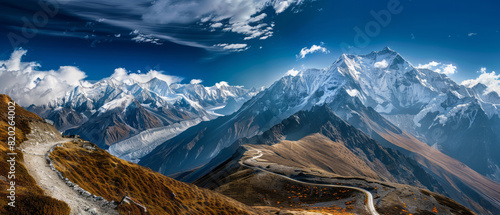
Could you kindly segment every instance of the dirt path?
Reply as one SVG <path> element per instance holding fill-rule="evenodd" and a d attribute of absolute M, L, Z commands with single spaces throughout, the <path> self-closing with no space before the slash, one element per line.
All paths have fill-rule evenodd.
<path fill-rule="evenodd" d="M 260 150 L 256 150 L 257 154 L 251 158 L 244 161 L 243 164 L 244 165 L 253 169 L 257 169 L 263 171 L 282 177 L 295 182 L 314 186 L 333 187 L 341 188 L 345 188 L 357 190 L 363 192 L 366 196 L 367 200 L 366 205 L 368 212 L 373 215 L 379 215 L 375 208 L 373 199 L 373 195 L 368 191 L 361 188 L 349 186 L 341 185 L 319 184 L 300 181 L 280 174 L 275 173 L 259 167 L 252 165 L 252 163 L 258 163 L 257 159 L 263 156 L 263 154 Z"/>
<path fill-rule="evenodd" d="M 71 141 L 73 139 L 53 138 L 38 138 L 41 136 L 30 134 L 29 136 L 29 140 L 23 143 L 23 147 L 25 164 L 30 174 L 36 181 L 39 186 L 44 190 L 47 195 L 67 203 L 71 209 L 71 215 L 90 214 L 94 215 L 97 214 L 118 214 L 116 210 L 102 209 L 97 203 L 82 196 L 78 192 L 67 186 L 65 182 L 59 178 L 55 171 L 51 170 L 45 159 L 45 155 L 50 148 L 54 145 Z M 41 131 L 34 130 L 34 132 L 41 132 Z M 42 132 L 49 135 L 49 132 Z"/>

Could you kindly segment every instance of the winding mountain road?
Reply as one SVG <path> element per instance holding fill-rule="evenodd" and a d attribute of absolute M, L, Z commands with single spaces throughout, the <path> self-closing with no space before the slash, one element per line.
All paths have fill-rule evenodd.
<path fill-rule="evenodd" d="M 262 151 L 258 150 L 256 150 L 258 154 L 242 162 L 242 164 L 250 168 L 255 169 L 256 169 L 267 172 L 292 181 L 303 184 L 315 186 L 320 186 L 329 187 L 342 188 L 353 189 L 362 192 L 366 195 L 367 200 L 366 202 L 367 210 L 368 210 L 370 214 L 375 215 L 379 215 L 379 214 L 376 210 L 374 205 L 373 196 L 370 192 L 361 188 L 348 186 L 341 185 L 323 184 L 319 184 L 301 181 L 296 179 L 266 170 L 262 168 L 256 167 L 245 163 L 245 162 L 251 160 L 249 161 L 259 162 L 255 160 L 257 159 L 263 156 L 263 155 Z"/>
<path fill-rule="evenodd" d="M 44 190 L 46 194 L 56 199 L 66 202 L 69 206 L 71 210 L 70 215 L 82 215 L 109 214 L 111 215 L 118 214 L 116 210 L 107 209 L 103 209 L 98 203 L 93 201 L 78 194 L 78 192 L 74 190 L 58 177 L 57 173 L 50 168 L 45 158 L 45 154 L 49 151 L 51 147 L 55 145 L 72 141 L 73 139 L 66 138 L 54 141 L 42 140 L 38 140 L 30 139 L 23 143 L 24 163 L 28 170 L 30 175 L 34 178 L 39 186 Z M 32 137 L 37 135 L 31 135 Z"/>

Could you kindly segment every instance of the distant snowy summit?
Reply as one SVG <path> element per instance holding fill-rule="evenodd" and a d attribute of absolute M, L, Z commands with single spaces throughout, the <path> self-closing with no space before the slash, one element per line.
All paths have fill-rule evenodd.
<path fill-rule="evenodd" d="M 220 82 L 210 87 L 206 87 L 196 82 L 187 84 L 170 83 L 160 77 L 149 77 L 128 75 L 123 78 L 113 76 L 94 83 L 82 82 L 62 97 L 57 98 L 44 105 L 32 105 L 28 109 L 52 121 L 59 130 L 79 134 L 105 148 L 117 142 L 128 138 L 145 130 L 178 123 L 188 120 L 197 121 L 208 120 L 234 112 L 246 101 L 259 92 L 255 89 L 246 89 L 241 86 L 232 86 L 225 82 Z"/>
<path fill-rule="evenodd" d="M 458 85 L 446 75 L 429 69 L 416 67 L 406 60 L 399 53 L 387 47 L 382 50 L 363 55 L 352 55 L 344 54 L 329 67 L 324 69 L 309 69 L 288 74 L 275 83 L 262 94 L 264 98 L 266 94 L 273 93 L 271 104 L 280 104 L 278 113 L 282 116 L 279 119 L 290 115 L 301 109 L 307 109 L 315 105 L 330 104 L 353 99 L 359 101 L 362 105 L 373 109 L 400 128 L 412 134 L 424 142 L 465 163 L 477 171 L 494 179 L 500 181 L 500 98 L 499 93 L 494 89 L 476 81 L 468 81 Z M 254 112 L 261 112 L 271 108 L 268 106 L 262 106 Z M 347 121 L 354 113 L 347 111 L 343 113 Z"/>
<path fill-rule="evenodd" d="M 195 126 L 160 145 L 142 160 L 142 164 L 166 174 L 171 174 L 182 171 L 187 171 L 206 164 L 224 151 L 229 154 L 239 138 L 248 138 L 261 133 L 301 110 L 309 110 L 315 106 L 328 105 L 343 119 L 369 135 L 379 135 L 374 127 L 384 127 L 397 133 L 406 132 L 446 154 L 466 164 L 478 172 L 498 181 L 500 161 L 500 138 L 498 132 L 500 126 L 498 94 L 490 89 L 482 89 L 480 85 L 468 86 L 457 84 L 446 75 L 428 69 L 415 67 L 398 53 L 387 47 L 382 50 L 363 55 L 341 55 L 329 68 L 319 69 L 312 69 L 290 72 L 244 104 L 237 112 L 224 118 Z"/>

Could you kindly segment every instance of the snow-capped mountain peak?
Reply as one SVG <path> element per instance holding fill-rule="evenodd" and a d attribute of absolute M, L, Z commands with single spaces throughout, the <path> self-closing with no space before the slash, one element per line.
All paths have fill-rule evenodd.
<path fill-rule="evenodd" d="M 145 84 L 145 87 L 149 89 L 151 91 L 156 93 L 160 96 L 166 97 L 167 96 L 174 95 L 175 93 L 170 87 L 167 82 L 157 78 L 154 78 Z"/>
<path fill-rule="evenodd" d="M 489 170 L 483 167 L 488 165 L 476 161 L 474 156 L 463 154 L 459 149 L 470 147 L 473 135 L 479 142 L 475 140 L 476 147 L 484 149 L 484 153 L 488 153 L 488 148 L 498 148 L 494 144 L 498 142 L 494 133 L 500 126 L 500 96 L 484 85 L 475 83 L 469 86 L 460 85 L 451 80 L 448 76 L 429 69 L 415 67 L 396 52 L 388 47 L 380 51 L 375 51 L 365 55 L 356 55 L 342 54 L 330 67 L 323 69 L 309 69 L 298 71 L 284 76 L 261 94 L 258 101 L 250 101 L 245 109 L 252 109 L 254 115 L 271 112 L 278 116 L 270 120 L 272 124 L 300 110 L 308 109 L 316 105 L 329 104 L 334 105 L 348 103 L 354 107 L 340 108 L 344 115 L 346 120 L 354 115 L 348 110 L 363 106 L 372 108 L 394 124 L 424 141 L 470 165 L 485 174 L 490 174 Z M 492 154 L 488 156 L 494 160 L 496 155 Z M 480 133 L 479 137 L 474 135 Z M 496 164 L 500 165 L 500 160 Z"/>
<path fill-rule="evenodd" d="M 88 83 L 81 83 L 65 93 L 65 95 L 57 98 L 44 105 L 30 107 L 30 110 L 55 122 L 58 129 L 83 135 L 101 146 L 110 145 L 117 141 L 123 140 L 144 130 L 162 126 L 166 126 L 188 120 L 197 121 L 214 119 L 219 116 L 229 114 L 235 111 L 246 101 L 256 94 L 240 86 L 232 86 L 225 82 L 221 82 L 211 87 L 206 87 L 200 84 L 185 84 L 175 83 L 169 84 L 167 79 L 160 74 L 154 75 L 147 75 L 129 74 L 124 71 L 117 69 L 114 75 L 92 84 Z"/>
<path fill-rule="evenodd" d="M 104 113 L 117 109 L 122 109 L 124 112 L 128 106 L 133 103 L 134 99 L 135 98 L 131 95 L 125 95 L 125 96 L 113 100 L 101 106 L 97 111 L 99 116 Z"/>

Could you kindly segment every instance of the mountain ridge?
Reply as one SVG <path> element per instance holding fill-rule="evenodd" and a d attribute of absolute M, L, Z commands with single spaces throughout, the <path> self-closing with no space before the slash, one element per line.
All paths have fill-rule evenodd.
<path fill-rule="evenodd" d="M 423 187 L 443 193 L 444 192 L 438 183 L 434 181 L 430 176 L 426 175 L 424 170 L 420 168 L 416 162 L 408 158 L 397 151 L 390 149 L 384 149 L 380 145 L 360 131 L 339 118 L 328 106 L 324 105 L 323 106 L 315 107 L 308 111 L 300 111 L 291 116 L 260 135 L 249 138 L 243 138 L 234 143 L 238 146 L 245 145 L 273 145 L 285 141 L 298 141 L 312 134 L 319 134 L 334 142 L 339 142 L 363 161 L 367 163 L 370 168 L 377 173 L 375 179 L 396 182 L 416 186 Z M 198 172 L 193 173 L 192 179 L 186 178 L 187 181 L 196 180 L 196 175 L 201 176 L 209 173 L 212 167 L 220 165 L 220 164 L 207 165 L 208 169 L 201 168 Z M 217 160 L 227 160 L 235 151 L 230 154 L 226 154 L 225 158 L 217 158 Z M 417 176 L 413 174 L 418 172 L 422 175 Z M 393 166 L 400 163 L 400 167 Z M 326 165 L 333 162 L 327 162 Z M 355 176 L 363 176 L 361 175 L 352 175 Z"/>
<path fill-rule="evenodd" d="M 443 95 L 442 91 L 452 95 L 470 92 L 464 87 L 458 85 L 445 76 L 428 70 L 415 68 L 398 54 L 390 49 L 387 49 L 380 54 L 393 56 L 387 59 L 378 58 L 379 52 L 373 52 L 368 55 L 342 55 L 331 67 L 324 69 L 310 69 L 302 71 L 294 75 L 286 75 L 274 83 L 268 88 L 244 104 L 239 111 L 222 119 L 200 124 L 189 129 L 172 139 L 167 141 L 145 157 L 139 164 L 151 167 L 167 175 L 191 170 L 207 164 L 215 155 L 238 139 L 257 135 L 265 131 L 289 116 L 301 110 L 307 110 L 317 105 L 328 104 L 340 117 L 376 140 L 384 146 L 404 151 L 411 156 L 420 153 L 425 154 L 425 151 L 413 151 L 404 143 L 397 143 L 401 140 L 418 145 L 422 140 L 426 140 L 426 132 L 417 132 L 413 120 L 416 115 L 437 100 L 427 98 L 423 96 L 413 97 L 415 93 L 423 92 L 429 95 Z M 385 91 L 374 88 L 368 88 L 370 80 L 356 78 L 370 72 L 386 77 L 374 86 L 383 88 L 389 85 L 394 86 Z M 460 171 L 455 172 L 446 170 L 447 174 L 453 175 L 458 180 L 472 187 L 476 186 L 465 177 L 460 176 Z M 446 169 L 445 165 L 454 165 L 453 159 L 446 163 L 432 163 Z M 383 68 L 376 68 L 375 63 L 386 61 L 387 67 Z M 464 204 L 468 197 L 462 194 L 455 197 Z M 438 120 L 439 113 L 434 116 L 429 115 L 431 122 Z M 448 187 L 449 193 L 456 193 L 457 187 Z M 482 183 L 490 184 L 489 180 L 479 176 Z M 491 191 L 472 189 L 476 192 L 498 192 L 495 190 Z M 399 99 L 386 103 L 384 99 L 390 99 L 394 97 Z M 188 143 L 195 147 L 189 149 L 182 147 Z M 464 131 L 454 131 L 459 138 Z M 403 72 L 392 71 L 391 68 L 402 69 Z M 469 118 L 464 111 L 465 115 L 458 115 L 459 118 Z M 450 106 L 457 105 L 457 101 L 451 101 Z M 410 125 L 405 127 L 397 128 L 405 123 Z M 381 115 L 378 111 L 387 110 Z M 394 119 L 401 116 L 400 121 Z M 419 139 L 412 139 L 414 135 Z M 479 155 L 468 155 L 471 157 Z M 437 144 L 443 146 L 447 144 Z"/>
<path fill-rule="evenodd" d="M 44 105 L 32 105 L 26 108 L 53 122 L 58 129 L 69 134 L 78 134 L 104 148 L 131 137 L 143 131 L 154 128 L 176 124 L 183 121 L 196 119 L 207 120 L 213 119 L 221 115 L 217 110 L 223 108 L 220 113 L 229 114 L 236 110 L 242 103 L 258 92 L 254 89 L 249 90 L 239 86 L 231 86 L 225 82 L 218 83 L 211 87 L 206 87 L 200 84 L 189 84 L 169 83 L 157 77 L 153 77 L 149 80 L 135 79 L 131 77 L 122 80 L 115 77 L 111 77 L 92 84 L 85 82 L 81 83 L 63 97 L 55 99 Z M 228 102 L 232 105 L 227 106 Z"/>

